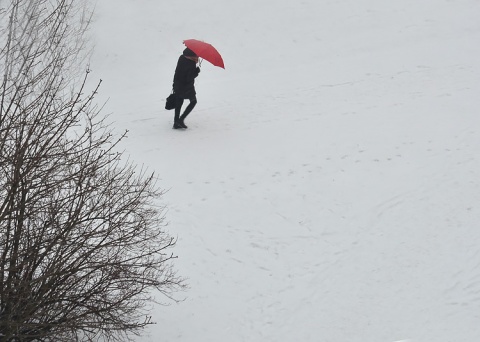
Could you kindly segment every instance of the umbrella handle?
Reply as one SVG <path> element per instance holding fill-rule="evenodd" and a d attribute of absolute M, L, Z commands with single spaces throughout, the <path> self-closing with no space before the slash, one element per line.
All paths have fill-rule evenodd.
<path fill-rule="evenodd" d="M 203 60 L 202 58 L 199 58 L 199 66 L 200 68 Z"/>

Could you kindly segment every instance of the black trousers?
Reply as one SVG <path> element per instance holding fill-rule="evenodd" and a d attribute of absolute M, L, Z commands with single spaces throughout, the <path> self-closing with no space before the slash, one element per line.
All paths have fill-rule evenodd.
<path fill-rule="evenodd" d="M 195 95 L 187 99 L 190 101 L 190 102 L 182 115 L 182 119 L 185 119 L 190 113 L 196 105 L 197 103 L 197 99 Z M 178 97 L 176 98 L 175 113 L 175 121 L 179 121 L 181 109 L 182 107 L 185 99 Z"/>

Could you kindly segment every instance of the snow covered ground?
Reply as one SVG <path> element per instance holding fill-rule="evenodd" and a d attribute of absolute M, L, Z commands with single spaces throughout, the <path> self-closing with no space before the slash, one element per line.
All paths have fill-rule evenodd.
<path fill-rule="evenodd" d="M 109 114 L 118 133 L 129 128 L 129 137 L 122 145 L 136 162 L 147 166 L 158 174 L 161 188 L 169 190 L 163 199 L 168 208 L 168 231 L 178 238 L 176 268 L 188 281 L 190 290 L 177 296 L 183 302 L 153 308 L 155 324 L 137 341 L 280 342 L 395 342 L 480 342 L 480 2 L 476 0 L 300 0 L 186 1 L 130 0 L 98 0 L 92 35 L 97 47 L 91 65 L 94 79 L 103 79 L 99 101 L 109 98 L 104 113 Z M 192 38 L 210 41 L 224 56 L 226 71 L 204 62 L 197 84 L 198 105 L 187 120 L 188 131 L 171 130 L 173 112 L 164 110 L 165 97 L 169 94 L 176 62 L 183 49 L 182 40 Z"/>

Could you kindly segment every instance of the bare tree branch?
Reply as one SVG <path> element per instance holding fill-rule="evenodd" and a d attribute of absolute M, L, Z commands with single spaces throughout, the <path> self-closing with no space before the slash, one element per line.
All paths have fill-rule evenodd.
<path fill-rule="evenodd" d="M 121 160 L 122 154 L 116 151 L 117 144 L 125 135 L 115 138 L 110 128 L 100 116 L 100 109 L 93 103 L 100 84 L 89 94 L 85 89 L 89 70 L 79 79 L 78 66 L 84 61 L 85 35 L 92 14 L 72 0 L 12 0 L 0 13 L 0 286 L 0 341 L 90 341 L 99 339 L 122 340 L 140 332 L 143 327 L 151 323 L 147 308 L 152 299 L 150 293 L 155 290 L 170 298 L 172 293 L 185 285 L 172 268 L 173 255 L 167 251 L 176 243 L 164 230 L 163 208 L 155 205 L 163 193 L 157 188 L 154 175 Z"/>

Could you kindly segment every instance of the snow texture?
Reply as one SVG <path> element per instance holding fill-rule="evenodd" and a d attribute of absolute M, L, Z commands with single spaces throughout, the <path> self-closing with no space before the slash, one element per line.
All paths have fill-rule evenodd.
<path fill-rule="evenodd" d="M 153 318 L 158 324 L 150 327 L 138 341 L 273 342 L 471 342 L 480 341 L 480 0 L 311 0 L 173 1 L 143 0 L 98 0 L 92 34 L 96 47 L 91 63 L 92 79 L 103 79 L 99 102 L 109 99 L 105 108 L 117 131 L 130 130 L 122 146 L 134 161 L 158 173 L 160 188 L 169 189 L 162 202 L 169 207 L 167 230 L 179 240 L 174 252 L 179 257 L 175 265 L 181 275 L 188 278 L 189 290 L 176 296 L 181 303 L 154 307 Z M 226 71 L 204 62 L 196 83 L 198 104 L 187 120 L 188 131 L 172 130 L 173 112 L 164 110 L 165 98 L 170 94 L 175 64 L 184 47 L 181 41 L 192 38 L 204 40 L 215 46 L 224 58 Z"/>

